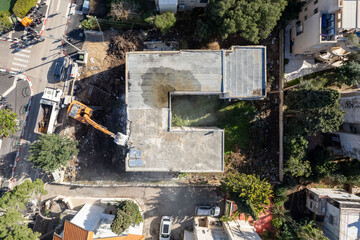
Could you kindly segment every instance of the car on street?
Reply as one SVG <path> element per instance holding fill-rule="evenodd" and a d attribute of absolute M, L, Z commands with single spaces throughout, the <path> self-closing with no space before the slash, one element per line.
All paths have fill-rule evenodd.
<path fill-rule="evenodd" d="M 171 230 L 171 218 L 168 216 L 163 216 L 161 219 L 160 230 L 160 234 L 159 239 L 162 240 L 170 240 Z"/>
<path fill-rule="evenodd" d="M 61 57 L 62 58 L 58 58 L 55 62 L 54 69 L 54 80 L 58 82 L 63 80 L 65 76 L 66 72 L 66 64 L 67 62 L 65 58 Z"/>
<path fill-rule="evenodd" d="M 199 206 L 195 207 L 195 215 L 198 216 L 212 216 L 214 217 L 219 216 L 220 212 L 220 208 L 219 206 L 205 205 L 201 205 L 203 206 Z"/>

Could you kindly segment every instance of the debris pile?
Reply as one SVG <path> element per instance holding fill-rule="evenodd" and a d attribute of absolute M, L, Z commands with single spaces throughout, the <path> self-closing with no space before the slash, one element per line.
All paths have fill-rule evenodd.
<path fill-rule="evenodd" d="M 137 50 L 143 50 L 143 40 L 140 33 L 137 33 L 133 31 L 127 31 L 123 33 L 123 34 L 115 36 L 111 38 L 109 46 L 108 53 L 113 55 L 120 59 L 125 59 L 126 53 L 127 52 L 129 52 Z"/>

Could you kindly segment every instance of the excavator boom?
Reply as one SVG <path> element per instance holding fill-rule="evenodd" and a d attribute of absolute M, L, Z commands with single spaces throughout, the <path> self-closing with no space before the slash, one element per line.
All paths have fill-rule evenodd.
<path fill-rule="evenodd" d="M 75 119 L 76 120 L 90 125 L 96 129 L 101 131 L 106 134 L 114 138 L 114 142 L 119 145 L 125 146 L 127 141 L 127 136 L 120 133 L 115 134 L 107 129 L 107 128 L 97 123 L 91 119 L 91 118 L 93 111 L 92 109 L 88 107 L 84 104 L 75 100 L 70 104 L 70 105 L 67 112 L 67 115 Z"/>

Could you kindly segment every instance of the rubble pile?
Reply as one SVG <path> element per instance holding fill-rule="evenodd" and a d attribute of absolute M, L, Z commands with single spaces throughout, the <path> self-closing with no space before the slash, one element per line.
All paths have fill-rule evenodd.
<path fill-rule="evenodd" d="M 137 50 L 143 50 L 143 41 L 140 35 L 141 34 L 137 34 L 133 31 L 127 31 L 123 33 L 123 34 L 115 36 L 111 38 L 109 46 L 108 53 L 113 55 L 120 59 L 125 59 L 126 53 L 127 52 L 129 52 Z"/>

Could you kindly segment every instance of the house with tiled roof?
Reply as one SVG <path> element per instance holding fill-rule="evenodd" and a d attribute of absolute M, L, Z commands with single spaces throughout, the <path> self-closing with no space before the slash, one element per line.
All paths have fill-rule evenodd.
<path fill-rule="evenodd" d="M 115 233 L 111 231 L 111 224 L 115 216 L 115 215 L 105 213 L 105 208 L 97 205 L 85 204 L 82 208 L 70 221 L 66 220 L 64 224 L 64 231 L 60 234 L 54 233 L 53 240 L 95 240 L 99 239 L 114 240 L 145 240 L 144 234 L 142 236 L 143 222 L 137 225 L 131 226 L 123 233 L 120 236 Z"/>

